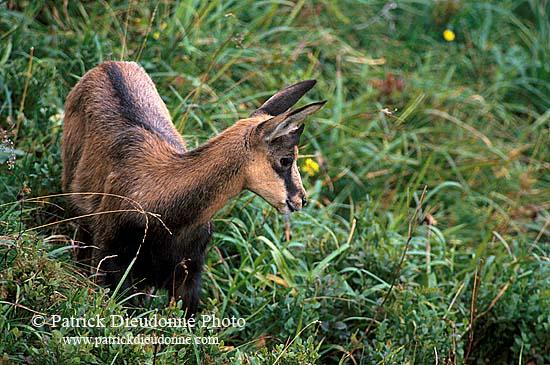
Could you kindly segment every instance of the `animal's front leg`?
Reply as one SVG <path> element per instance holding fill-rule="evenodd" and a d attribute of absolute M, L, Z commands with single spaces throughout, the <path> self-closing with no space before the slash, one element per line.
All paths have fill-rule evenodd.
<path fill-rule="evenodd" d="M 183 309 L 186 310 L 186 317 L 190 317 L 197 311 L 200 298 L 201 279 L 202 261 L 187 259 L 183 259 L 175 268 L 172 275 L 171 286 L 171 295 L 177 300 L 181 298 L 183 303 Z"/>
<path fill-rule="evenodd" d="M 98 275 L 99 282 L 109 285 L 113 291 L 123 278 L 125 273 L 138 251 L 139 245 L 136 245 L 136 239 L 123 230 L 119 229 L 116 221 L 109 221 L 103 216 L 98 216 L 95 221 L 93 242 L 97 249 L 94 249 L 92 259 L 92 272 Z M 124 280 L 120 288 L 120 292 L 127 292 L 131 286 L 131 277 L 129 274 Z"/>
<path fill-rule="evenodd" d="M 112 242 L 104 238 L 102 234 L 96 234 L 94 237 L 94 245 L 99 247 L 93 251 L 92 260 L 92 265 L 91 269 L 93 274 L 97 275 L 98 283 L 109 285 L 113 291 L 114 290 L 123 277 L 126 270 L 130 262 L 126 262 L 119 252 L 112 249 Z M 127 290 L 130 286 L 130 278 L 126 277 L 121 287 L 121 291 Z"/>

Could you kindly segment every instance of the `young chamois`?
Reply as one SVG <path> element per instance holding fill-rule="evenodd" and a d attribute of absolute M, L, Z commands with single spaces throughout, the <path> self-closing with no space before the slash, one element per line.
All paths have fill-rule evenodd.
<path fill-rule="evenodd" d="M 300 82 L 275 94 L 247 118 L 239 121 L 198 148 L 187 151 L 184 141 L 171 121 L 170 115 L 152 80 L 138 64 L 131 62 L 104 62 L 84 75 L 67 97 L 65 113 L 62 152 L 63 168 L 63 188 L 69 195 L 76 214 L 89 216 L 86 229 L 91 235 L 92 252 L 89 264 L 103 273 L 107 284 L 116 287 L 134 257 L 138 254 L 130 273 L 123 283 L 123 289 L 129 289 L 137 280 L 142 284 L 168 289 L 176 299 L 182 298 L 189 315 L 196 311 L 199 300 L 201 273 L 206 247 L 212 234 L 211 217 L 245 188 L 257 194 L 283 214 L 300 210 L 307 201 L 296 163 L 299 140 L 304 128 L 302 121 L 321 107 L 325 102 L 314 103 L 292 111 L 288 110 L 315 84 L 314 80 Z M 155 217 L 147 215 L 142 211 L 154 213 Z"/>

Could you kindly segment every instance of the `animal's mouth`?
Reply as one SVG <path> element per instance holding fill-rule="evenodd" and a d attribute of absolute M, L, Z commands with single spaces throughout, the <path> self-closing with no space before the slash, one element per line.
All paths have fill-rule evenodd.
<path fill-rule="evenodd" d="M 295 207 L 290 200 L 287 199 L 286 201 L 286 205 L 290 213 L 300 210 L 300 209 Z"/>

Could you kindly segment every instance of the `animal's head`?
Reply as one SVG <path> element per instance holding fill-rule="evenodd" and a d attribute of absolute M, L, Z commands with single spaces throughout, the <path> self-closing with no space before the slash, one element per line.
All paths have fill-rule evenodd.
<path fill-rule="evenodd" d="M 250 140 L 252 156 L 246 172 L 246 188 L 257 194 L 283 214 L 287 214 L 299 210 L 306 204 L 307 198 L 297 166 L 298 147 L 304 127 L 302 123 L 306 118 L 321 108 L 326 101 L 310 104 L 295 110 L 289 110 L 303 95 L 315 85 L 314 79 L 298 83 L 283 90 L 274 95 L 250 115 L 254 122 Z"/>

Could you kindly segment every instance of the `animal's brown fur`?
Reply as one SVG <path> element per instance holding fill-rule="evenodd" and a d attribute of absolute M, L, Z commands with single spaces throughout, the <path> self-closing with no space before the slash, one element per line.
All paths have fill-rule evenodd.
<path fill-rule="evenodd" d="M 318 103 L 296 112 L 282 112 L 277 116 L 267 115 L 264 110 L 287 110 L 289 101 L 293 103 L 314 84 L 303 86 L 297 91 L 301 95 L 287 95 L 279 99 L 273 97 L 249 118 L 239 121 L 198 148 L 187 151 L 183 140 L 173 125 L 168 111 L 149 76 L 136 63 L 105 62 L 87 73 L 69 94 L 66 103 L 63 140 L 63 187 L 66 192 L 99 194 L 71 195 L 70 199 L 77 214 L 95 214 L 88 221 L 94 247 L 91 262 L 106 272 L 107 282 L 115 286 L 141 245 L 139 255 L 132 270 L 132 277 L 170 290 L 175 297 L 182 297 L 191 314 L 196 310 L 204 252 L 212 231 L 210 220 L 214 214 L 244 189 L 252 190 L 283 213 L 301 209 L 306 196 L 296 167 L 297 145 L 303 128 L 296 128 L 299 122 L 323 104 Z M 149 218 L 146 238 L 142 245 L 146 222 L 145 215 L 134 211 L 100 214 L 96 213 L 136 209 L 135 201 L 147 212 L 159 214 L 164 224 Z M 292 158 L 292 167 L 282 167 L 283 158 Z M 130 279 L 124 283 L 125 289 L 134 282 Z"/>

